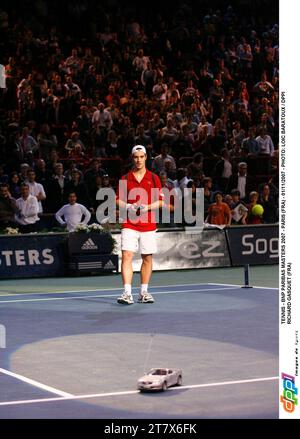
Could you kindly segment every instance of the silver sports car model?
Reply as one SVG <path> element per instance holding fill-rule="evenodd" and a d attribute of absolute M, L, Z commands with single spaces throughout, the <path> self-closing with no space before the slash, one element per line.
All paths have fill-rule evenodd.
<path fill-rule="evenodd" d="M 156 368 L 152 368 L 150 371 L 138 380 L 138 389 L 142 391 L 151 390 L 160 390 L 165 391 L 169 387 L 176 385 L 178 386 L 182 385 L 182 370 L 180 369 Z"/>

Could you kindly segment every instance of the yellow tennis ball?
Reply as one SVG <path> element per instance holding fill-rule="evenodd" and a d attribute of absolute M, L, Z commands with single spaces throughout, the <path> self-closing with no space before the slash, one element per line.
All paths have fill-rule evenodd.
<path fill-rule="evenodd" d="M 263 215 L 264 211 L 264 209 L 262 205 L 258 204 L 257 203 L 255 206 L 254 205 L 251 212 L 253 213 L 251 214 L 255 216 L 259 216 L 261 217 Z"/>

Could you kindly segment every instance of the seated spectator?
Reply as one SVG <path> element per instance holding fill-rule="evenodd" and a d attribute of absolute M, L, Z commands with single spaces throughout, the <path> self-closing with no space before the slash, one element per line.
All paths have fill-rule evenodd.
<path fill-rule="evenodd" d="M 69 203 L 65 205 L 60 209 L 56 212 L 55 217 L 59 224 L 67 227 L 68 232 L 74 232 L 77 226 L 81 224 L 88 224 L 91 217 L 91 213 L 87 210 L 85 206 L 76 202 L 77 201 L 77 197 L 75 192 L 70 192 L 68 198 Z"/>
<path fill-rule="evenodd" d="M 255 137 L 256 130 L 254 126 L 249 128 L 249 132 L 248 137 L 247 137 L 243 139 L 241 148 L 247 155 L 252 156 L 256 156 L 260 151 L 260 147 L 258 142 L 256 138 Z"/>
<path fill-rule="evenodd" d="M 15 216 L 18 212 L 18 208 L 16 204 L 16 200 L 12 197 L 7 183 L 1 183 L 0 186 L 0 229 L 3 230 L 8 227 L 16 227 Z"/>
<path fill-rule="evenodd" d="M 119 150 L 117 142 L 117 135 L 115 130 L 110 130 L 109 132 L 108 130 L 107 138 L 105 146 L 105 153 L 107 157 L 119 157 Z"/>
<path fill-rule="evenodd" d="M 266 72 L 263 72 L 261 76 L 261 81 L 255 84 L 253 89 L 255 93 L 262 97 L 271 97 L 269 96 L 273 93 L 274 89 L 273 85 L 268 81 L 267 82 L 267 77 Z"/>
<path fill-rule="evenodd" d="M 39 208 L 38 201 L 36 197 L 30 194 L 29 189 L 29 185 L 26 183 L 22 183 L 21 188 L 21 197 L 16 200 L 16 205 L 18 209 L 18 213 L 15 215 L 15 219 L 18 224 L 19 231 L 22 233 L 29 233 L 36 232 L 38 228 L 38 222 L 40 219 L 38 216 Z"/>
<path fill-rule="evenodd" d="M 249 202 L 246 206 L 248 210 L 247 220 L 246 218 L 247 225 L 248 224 L 259 224 L 263 223 L 263 219 L 261 216 L 253 215 L 252 212 L 253 207 L 257 204 L 258 204 L 258 200 L 259 196 L 258 192 L 254 191 L 252 191 L 249 196 Z"/>
<path fill-rule="evenodd" d="M 168 84 L 164 83 L 163 77 L 159 76 L 158 75 L 156 84 L 154 85 L 152 90 L 153 96 L 153 98 L 159 102 L 164 105 L 166 103 L 168 86 L 166 85 Z"/>
<path fill-rule="evenodd" d="M 246 201 L 249 194 L 255 187 L 255 183 L 252 176 L 247 174 L 247 163 L 241 161 L 238 165 L 238 171 L 236 174 L 232 174 L 229 179 L 227 188 L 225 192 L 230 193 L 234 189 L 238 189 L 240 193 L 241 200 Z"/>
<path fill-rule="evenodd" d="M 9 179 L 9 176 L 5 173 L 4 168 L 4 167 L 0 165 L 0 184 L 4 183 L 8 183 Z"/>
<path fill-rule="evenodd" d="M 35 171 L 36 177 L 36 181 L 44 186 L 48 183 L 49 179 L 52 177 L 52 173 L 50 170 L 46 168 L 46 164 L 44 159 L 38 159 L 36 162 L 34 169 Z"/>
<path fill-rule="evenodd" d="M 25 182 L 27 179 L 27 173 L 30 168 L 29 164 L 27 163 L 22 163 L 20 166 L 20 172 L 19 177 L 21 182 Z"/>
<path fill-rule="evenodd" d="M 152 142 L 151 137 L 145 134 L 144 125 L 145 124 L 139 124 L 137 127 L 135 140 L 135 144 L 138 145 L 144 145 L 146 148 L 148 145 L 152 145 Z"/>
<path fill-rule="evenodd" d="M 167 143 L 163 143 L 161 147 L 161 154 L 159 155 L 154 158 L 153 169 L 156 173 L 158 173 L 164 170 L 165 170 L 165 162 L 167 161 L 171 162 L 171 169 L 176 170 L 176 164 L 174 158 L 170 155 L 168 154 L 169 150 L 169 147 Z"/>
<path fill-rule="evenodd" d="M 265 155 L 272 156 L 274 152 L 274 145 L 272 139 L 267 133 L 267 132 L 266 128 L 262 127 L 259 130 L 259 135 L 255 138 L 258 143 L 259 149 L 259 153 Z"/>
<path fill-rule="evenodd" d="M 39 133 L 37 138 L 39 145 L 40 157 L 46 160 L 48 160 L 50 156 L 51 150 L 52 152 L 55 148 L 56 149 L 58 143 L 55 135 L 50 133 L 51 132 L 50 128 L 48 124 L 44 124 L 41 128 L 40 133 Z"/>
<path fill-rule="evenodd" d="M 206 223 L 217 225 L 225 225 L 229 226 L 231 223 L 231 211 L 229 207 L 226 203 L 223 202 L 223 196 L 221 192 L 217 191 L 214 195 L 214 201 L 208 208 L 208 214 L 205 220 Z"/>
<path fill-rule="evenodd" d="M 67 152 L 69 153 L 75 149 L 75 146 L 79 144 L 81 147 L 82 151 L 85 151 L 85 147 L 81 140 L 80 141 L 80 136 L 79 132 L 76 131 L 71 134 L 71 138 L 67 140 L 65 147 L 64 147 Z"/>
<path fill-rule="evenodd" d="M 259 198 L 258 202 L 263 206 L 264 210 L 263 216 L 262 218 L 264 223 L 268 223 L 270 224 L 278 222 L 278 206 L 273 197 L 270 193 L 270 187 L 267 183 L 263 187 L 262 192 L 259 197 Z"/>
<path fill-rule="evenodd" d="M 203 154 L 201 153 L 198 153 L 194 154 L 192 162 L 187 166 L 188 174 L 192 179 L 198 178 L 202 179 L 204 175 L 203 172 Z"/>
<path fill-rule="evenodd" d="M 36 140 L 30 135 L 29 136 L 29 131 L 28 127 L 24 127 L 22 131 L 22 134 L 19 140 L 23 153 L 23 157 L 26 158 L 29 152 L 33 153 L 38 150 L 38 144 Z"/>
<path fill-rule="evenodd" d="M 69 195 L 71 192 L 75 192 L 79 204 L 82 204 L 88 208 L 89 210 L 92 209 L 92 203 L 90 199 L 88 191 L 87 186 L 84 182 L 80 182 L 80 177 L 81 179 L 80 171 L 79 173 L 76 169 L 72 172 L 71 176 L 71 180 L 65 184 L 64 189 L 64 200 L 68 200 Z"/>
<path fill-rule="evenodd" d="M 103 128 L 107 130 L 109 130 L 112 128 L 113 122 L 110 112 L 106 109 L 103 103 L 99 103 L 98 105 L 98 109 L 93 113 L 92 119 L 92 123 L 95 128 L 100 127 L 98 128 Z"/>
<path fill-rule="evenodd" d="M 161 130 L 161 138 L 163 142 L 167 143 L 172 146 L 173 143 L 177 140 L 178 136 L 178 131 L 174 126 L 173 120 L 171 117 L 167 119 L 166 127 L 165 125 Z"/>
<path fill-rule="evenodd" d="M 68 162 L 66 166 L 67 166 L 66 172 L 65 170 L 64 175 L 64 176 L 68 182 L 69 180 L 70 182 L 71 178 L 72 171 L 76 169 L 76 170 L 80 172 L 81 176 L 81 181 L 83 178 L 83 172 L 77 168 L 77 164 L 75 160 L 73 159 L 69 161 Z"/>
<path fill-rule="evenodd" d="M 245 203 L 240 199 L 240 194 L 239 190 L 235 189 L 233 189 L 230 195 L 232 199 L 232 202 L 230 206 L 231 211 L 232 215 L 232 220 L 231 225 L 238 224 L 243 224 L 243 225 L 247 224 L 246 221 L 248 213 L 248 210 Z M 239 213 L 240 213 L 240 218 L 236 220 L 235 217 L 234 213 L 234 209 L 236 209 L 240 205 L 244 207 Z"/>
<path fill-rule="evenodd" d="M 21 196 L 21 190 L 20 185 L 21 187 L 21 181 L 18 173 L 16 172 L 12 172 L 10 177 L 9 186 L 9 191 L 12 197 L 12 198 L 17 199 Z"/>

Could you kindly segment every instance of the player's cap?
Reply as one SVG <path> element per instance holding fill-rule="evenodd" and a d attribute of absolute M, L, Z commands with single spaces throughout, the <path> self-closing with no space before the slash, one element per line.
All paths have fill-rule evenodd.
<path fill-rule="evenodd" d="M 147 154 L 146 149 L 143 145 L 135 145 L 132 149 L 132 155 L 137 152 L 140 151 L 141 151 L 145 154 Z"/>

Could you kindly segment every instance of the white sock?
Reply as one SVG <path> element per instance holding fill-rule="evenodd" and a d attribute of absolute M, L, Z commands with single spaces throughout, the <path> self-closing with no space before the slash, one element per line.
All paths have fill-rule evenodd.
<path fill-rule="evenodd" d="M 125 293 L 131 295 L 132 293 L 132 288 L 131 284 L 124 284 L 124 287 Z"/>
<path fill-rule="evenodd" d="M 143 292 L 147 292 L 148 290 L 148 284 L 141 284 L 141 294 Z"/>

